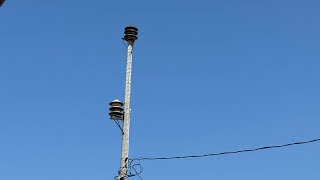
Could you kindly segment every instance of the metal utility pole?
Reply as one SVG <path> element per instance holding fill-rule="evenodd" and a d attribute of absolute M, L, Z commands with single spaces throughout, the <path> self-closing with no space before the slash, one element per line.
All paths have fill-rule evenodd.
<path fill-rule="evenodd" d="M 132 62 L 132 53 L 134 44 L 137 39 L 138 31 L 137 27 L 131 26 L 127 26 L 124 31 L 125 35 L 122 39 L 126 41 L 128 46 L 127 47 L 127 60 L 126 73 L 125 96 L 124 109 L 122 109 L 122 107 L 123 103 L 118 100 L 115 100 L 109 104 L 111 105 L 109 116 L 110 115 L 112 120 L 116 120 L 116 121 L 118 124 L 122 131 L 122 144 L 121 159 L 120 168 L 118 174 L 118 179 L 121 180 L 126 180 L 127 178 L 128 165 L 129 161 L 128 157 L 129 149 L 129 139 L 130 117 L 130 107 L 131 85 Z M 123 124 L 121 129 L 119 121 L 123 120 Z"/>
<path fill-rule="evenodd" d="M 134 43 L 137 39 L 138 30 L 136 27 L 130 26 L 125 28 L 125 35 L 123 39 L 126 41 L 128 45 L 127 50 L 127 59 L 126 76 L 125 93 L 124 114 L 123 128 L 122 145 L 121 162 L 119 172 L 119 180 L 126 180 L 127 178 L 128 159 L 129 147 L 129 139 L 130 117 L 130 106 L 131 88 L 131 84 L 132 62 L 132 52 Z"/>

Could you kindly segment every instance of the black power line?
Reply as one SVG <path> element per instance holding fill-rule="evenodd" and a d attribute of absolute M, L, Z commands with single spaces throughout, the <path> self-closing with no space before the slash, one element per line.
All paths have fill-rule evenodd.
<path fill-rule="evenodd" d="M 131 159 L 131 161 L 138 160 L 166 160 L 177 159 L 194 158 L 198 158 L 212 156 L 218 156 L 222 155 L 235 154 L 247 152 L 251 152 L 263 150 L 268 149 L 281 148 L 289 146 L 293 146 L 297 145 L 313 143 L 319 141 L 320 141 L 320 138 L 317 138 L 319 139 L 315 139 L 306 141 L 295 142 L 286 144 L 279 145 L 275 145 L 262 147 L 252 149 L 248 149 L 233 151 L 229 151 L 217 153 L 204 154 L 200 155 L 195 155 L 181 156 L 163 157 L 143 157 L 135 158 Z"/>

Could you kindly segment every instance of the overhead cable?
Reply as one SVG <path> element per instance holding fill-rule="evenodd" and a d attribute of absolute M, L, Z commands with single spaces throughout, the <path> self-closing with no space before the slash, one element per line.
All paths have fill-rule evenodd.
<path fill-rule="evenodd" d="M 234 151 L 229 151 L 217 153 L 204 154 L 200 155 L 194 155 L 180 156 L 162 157 L 142 157 L 130 159 L 133 161 L 136 160 L 166 160 L 177 159 L 196 158 L 206 157 L 213 156 L 218 156 L 232 154 L 236 154 L 241 153 L 258 151 L 268 149 L 282 148 L 290 146 L 294 146 L 299 145 L 312 143 L 320 141 L 320 138 L 316 139 L 306 141 L 294 142 L 286 144 L 278 145 L 274 145 L 261 147 L 250 149 L 246 149 Z"/>

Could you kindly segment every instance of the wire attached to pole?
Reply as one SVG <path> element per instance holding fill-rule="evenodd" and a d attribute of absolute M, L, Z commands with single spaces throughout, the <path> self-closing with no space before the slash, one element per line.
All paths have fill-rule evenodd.
<path fill-rule="evenodd" d="M 124 134 L 123 128 L 121 126 L 118 120 L 114 120 L 117 125 L 121 131 L 122 134 Z"/>
<path fill-rule="evenodd" d="M 129 172 L 127 175 L 128 178 L 132 177 L 137 176 L 142 180 L 141 176 L 139 175 L 143 172 L 143 168 L 139 161 L 148 160 L 167 160 L 180 159 L 193 158 L 197 158 L 213 156 L 218 156 L 232 154 L 237 154 L 241 153 L 258 151 L 268 149 L 282 148 L 290 146 L 294 146 L 299 145 L 313 143 L 320 141 L 320 138 L 316 138 L 318 139 L 314 139 L 306 141 L 294 142 L 286 144 L 279 145 L 275 145 L 260 147 L 252 149 L 246 149 L 234 151 L 229 151 L 217 153 L 204 154 L 200 155 L 177 156 L 167 157 L 141 157 L 137 158 L 129 159 Z M 140 167 L 139 168 L 140 171 L 137 171 L 136 167 Z M 138 163 L 134 163 L 132 162 L 138 161 Z M 133 169 L 134 173 L 131 173 Z"/>
<path fill-rule="evenodd" d="M 196 158 L 206 157 L 213 156 L 218 156 L 232 154 L 236 154 L 241 153 L 258 151 L 267 149 L 284 148 L 282 147 L 294 146 L 303 144 L 307 144 L 316 142 L 320 141 L 320 138 L 317 138 L 319 139 L 315 139 L 306 141 L 295 142 L 286 144 L 278 145 L 276 145 L 260 147 L 252 149 L 248 149 L 233 151 L 229 151 L 217 153 L 204 154 L 200 155 L 195 155 L 181 156 L 163 157 L 142 157 L 131 159 L 134 160 L 141 160 L 139 161 L 146 160 L 166 160 L 177 159 Z"/>

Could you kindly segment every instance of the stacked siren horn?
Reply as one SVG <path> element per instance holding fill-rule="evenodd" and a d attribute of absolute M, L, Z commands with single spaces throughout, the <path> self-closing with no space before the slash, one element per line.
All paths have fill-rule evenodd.
<path fill-rule="evenodd" d="M 123 104 L 122 102 L 116 99 L 116 100 L 113 101 L 108 104 L 110 104 L 110 108 L 109 109 L 110 111 L 109 116 L 110 114 L 110 119 L 113 120 L 123 120 L 123 107 L 122 109 Z"/>
<path fill-rule="evenodd" d="M 125 28 L 124 34 L 125 34 L 123 38 L 125 41 L 131 41 L 133 42 L 138 39 L 137 34 L 138 36 L 138 28 L 137 28 L 133 26 L 129 26 Z"/>

